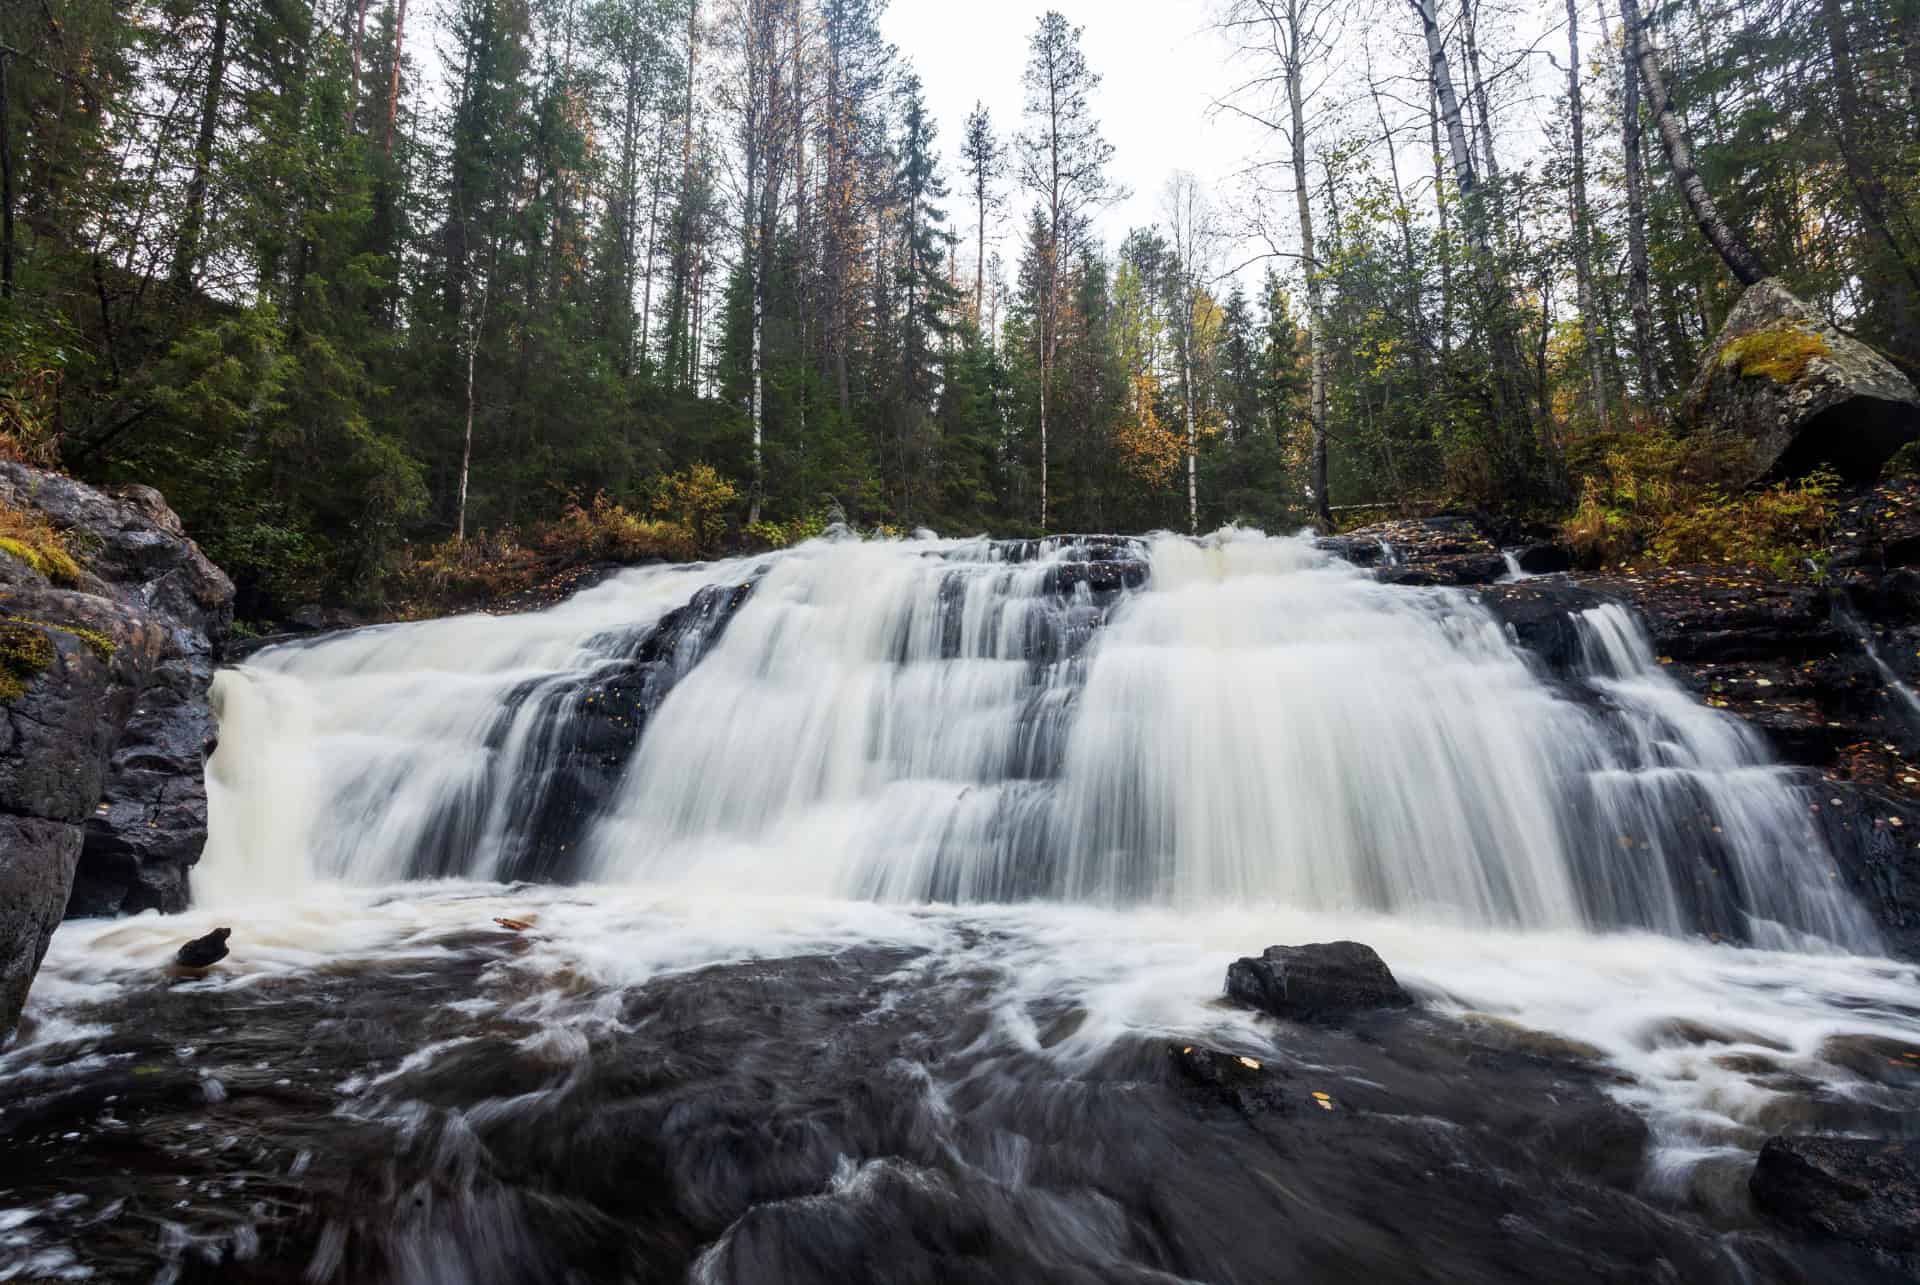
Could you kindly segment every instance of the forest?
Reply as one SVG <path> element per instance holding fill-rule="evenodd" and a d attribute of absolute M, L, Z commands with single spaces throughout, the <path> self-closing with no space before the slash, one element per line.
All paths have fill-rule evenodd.
<path fill-rule="evenodd" d="M 1910 0 L 1691 0 L 1515 6 L 1502 0 L 1224 0 L 1167 18 L 1211 29 L 1221 59 L 1217 114 L 1254 124 L 1268 141 L 1225 186 L 1168 173 L 1155 222 L 1103 240 L 1099 217 L 1122 197 L 1080 25 L 1053 11 L 1002 43 L 1026 90 L 1020 119 L 935 120 L 909 56 L 882 37 L 876 0 L 276 0 L 20 0 L 1 9 L 0 450 L 96 482 L 154 485 L 238 586 L 243 619 L 319 602 L 366 608 L 550 556 L 687 557 L 788 543 L 842 520 L 862 530 L 997 534 L 1296 526 L 1373 506 L 1455 506 L 1565 524 L 1600 550 L 1751 540 L 1751 524 L 1802 522 L 1823 503 L 1820 477 L 1752 499 L 1728 500 L 1665 426 L 1742 281 L 1697 225 L 1684 182 L 1701 183 L 1750 255 L 1840 328 L 1920 374 L 1920 3 Z M 1743 509 L 1732 537 L 1643 515 L 1676 490 Z"/>

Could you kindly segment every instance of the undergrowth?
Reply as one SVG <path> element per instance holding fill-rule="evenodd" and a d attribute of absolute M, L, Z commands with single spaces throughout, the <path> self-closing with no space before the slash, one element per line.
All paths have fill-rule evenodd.
<path fill-rule="evenodd" d="M 0 504 L 0 550 L 25 563 L 54 583 L 71 586 L 80 580 L 83 571 L 64 537 L 39 511 Z"/>
<path fill-rule="evenodd" d="M 1568 462 L 1580 489 L 1580 500 L 1563 531 L 1578 557 L 1588 565 L 1628 562 L 1643 557 L 1665 565 L 1720 563 L 1762 567 L 1784 578 L 1801 579 L 1817 572 L 1826 533 L 1833 519 L 1838 476 L 1823 470 L 1794 481 L 1744 491 L 1735 484 L 1748 450 L 1746 443 L 1704 434 L 1682 436 L 1659 428 L 1590 436 L 1573 443 Z"/>
<path fill-rule="evenodd" d="M 571 567 L 603 562 L 634 564 L 652 561 L 688 561 L 718 553 L 738 494 L 734 486 L 708 465 L 698 464 L 683 472 L 664 477 L 656 484 L 648 514 L 634 512 L 602 492 L 585 501 L 574 498 L 555 520 L 523 531 L 510 527 L 460 540 L 451 538 L 406 558 L 395 568 L 391 585 L 404 614 L 430 614 L 439 610 L 482 605 L 539 587 Z"/>

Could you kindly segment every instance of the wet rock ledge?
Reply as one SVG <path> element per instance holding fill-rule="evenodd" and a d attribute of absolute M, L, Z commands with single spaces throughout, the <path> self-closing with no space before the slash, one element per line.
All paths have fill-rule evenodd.
<path fill-rule="evenodd" d="M 0 507 L 38 515 L 61 536 L 74 565 L 52 564 L 0 544 L 0 1039 L 11 1030 L 52 931 L 63 915 L 182 909 L 187 901 L 187 868 L 198 858 L 207 830 L 202 765 L 213 725 L 206 700 L 218 646 L 231 625 L 233 586 L 185 534 L 177 517 L 151 488 L 130 487 L 110 495 L 63 476 L 0 461 Z"/>

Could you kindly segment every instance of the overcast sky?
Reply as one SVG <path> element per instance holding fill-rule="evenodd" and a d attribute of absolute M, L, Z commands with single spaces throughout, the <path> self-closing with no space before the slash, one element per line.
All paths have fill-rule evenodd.
<path fill-rule="evenodd" d="M 1115 146 L 1113 173 L 1133 191 L 1129 199 L 1100 216 L 1096 229 L 1110 247 L 1130 228 L 1159 221 L 1163 186 L 1174 169 L 1190 169 L 1209 190 L 1222 191 L 1260 139 L 1257 130 L 1234 118 L 1210 116 L 1208 106 L 1230 76 L 1227 45 L 1210 27 L 1208 0 L 1054 0 L 1053 4 L 1011 0 L 892 0 L 881 20 L 881 30 L 920 75 L 939 130 L 947 177 L 955 194 L 948 211 L 967 242 L 959 257 L 970 266 L 974 216 L 959 195 L 964 183 L 958 153 L 966 119 L 978 99 L 986 104 L 1003 139 L 1022 127 L 1024 98 L 1021 82 L 1030 38 L 1042 13 L 1053 7 L 1084 29 L 1083 46 L 1090 68 L 1103 78 L 1093 102 L 1105 138 Z M 1010 271 L 1018 252 L 1014 233 L 1031 199 L 1010 191 L 1010 205 L 1001 227 L 1001 251 Z"/>

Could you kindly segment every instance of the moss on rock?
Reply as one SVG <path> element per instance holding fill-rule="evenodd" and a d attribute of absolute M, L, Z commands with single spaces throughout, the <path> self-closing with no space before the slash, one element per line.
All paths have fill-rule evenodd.
<path fill-rule="evenodd" d="M 1727 343 L 1720 353 L 1720 362 L 1743 378 L 1765 377 L 1781 384 L 1792 384 L 1802 377 L 1813 360 L 1832 356 L 1831 346 L 1818 334 L 1796 326 L 1789 325 L 1740 336 Z"/>
<path fill-rule="evenodd" d="M 25 618 L 0 619 L 0 704 L 9 704 L 24 694 L 27 683 L 50 667 L 57 653 L 47 631 L 60 631 L 80 641 L 103 662 L 110 661 L 118 649 L 115 641 L 100 631 L 50 621 Z"/>
<path fill-rule="evenodd" d="M 27 684 L 51 666 L 55 656 L 54 644 L 42 627 L 33 622 L 9 620 L 0 622 L 0 703 L 9 704 L 24 694 Z"/>

